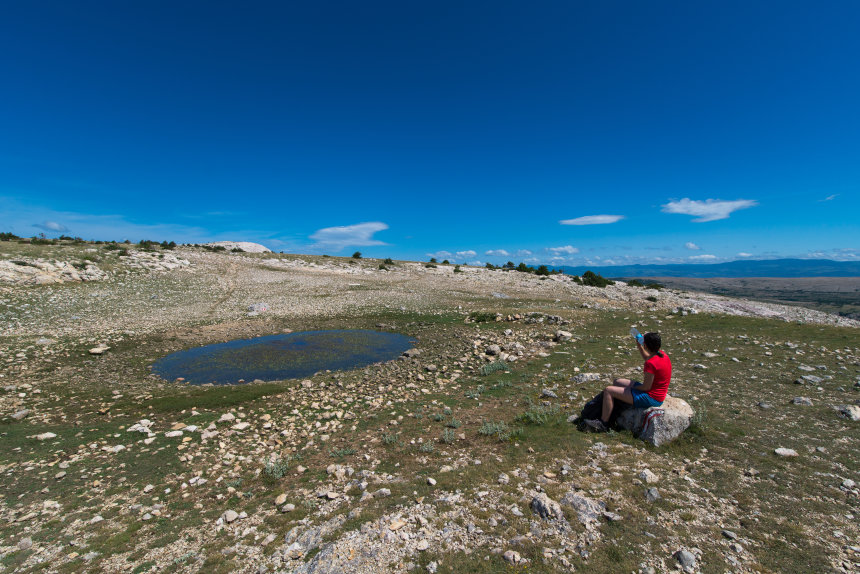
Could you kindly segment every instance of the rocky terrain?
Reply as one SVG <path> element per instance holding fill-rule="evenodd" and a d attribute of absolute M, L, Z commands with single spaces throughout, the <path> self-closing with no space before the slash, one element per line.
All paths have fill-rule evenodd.
<path fill-rule="evenodd" d="M 24 246 L 0 242 L 0 271 L 46 262 L 59 281 L 1 280 L 0 285 L 0 474 L 0 568 L 9 572 L 484 572 L 524 570 L 555 572 L 852 572 L 860 568 L 859 488 L 860 334 L 858 322 L 812 310 L 667 289 L 660 291 L 618 284 L 604 288 L 580 286 L 572 278 L 409 262 L 382 265 L 380 261 L 208 250 L 188 247 L 118 255 L 102 246 Z M 238 338 L 325 328 L 367 328 L 401 332 L 419 342 L 397 360 L 347 372 L 321 372 L 307 379 L 250 383 L 231 387 L 197 387 L 153 377 L 147 367 L 169 352 Z M 655 448 L 623 430 L 600 435 L 580 433 L 569 420 L 614 376 L 636 376 L 642 365 L 627 332 L 659 330 L 676 369 L 670 392 L 694 408 L 692 426 L 675 441 Z M 100 276 L 69 278 L 68 266 Z"/>

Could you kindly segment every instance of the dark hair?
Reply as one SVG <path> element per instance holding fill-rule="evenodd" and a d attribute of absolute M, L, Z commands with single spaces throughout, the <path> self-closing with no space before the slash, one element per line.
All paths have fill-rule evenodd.
<path fill-rule="evenodd" d="M 661 338 L 659 333 L 653 332 L 649 332 L 644 335 L 644 346 L 650 351 L 661 357 L 664 355 L 660 352 L 661 346 Z"/>

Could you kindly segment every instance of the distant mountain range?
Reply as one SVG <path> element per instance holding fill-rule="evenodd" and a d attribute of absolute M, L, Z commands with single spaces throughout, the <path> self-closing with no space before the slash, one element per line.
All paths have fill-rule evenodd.
<path fill-rule="evenodd" d="M 563 266 L 554 268 L 567 274 L 580 275 L 589 270 L 608 278 L 659 277 L 688 277 L 703 278 L 728 277 L 860 277 L 860 261 L 846 261 L 799 259 L 773 259 L 771 260 L 740 260 L 722 263 L 708 264 L 666 264 L 603 266 Z"/>

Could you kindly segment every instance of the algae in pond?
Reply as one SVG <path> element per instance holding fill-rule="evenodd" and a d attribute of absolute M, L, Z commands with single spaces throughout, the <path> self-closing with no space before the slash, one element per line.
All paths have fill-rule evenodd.
<path fill-rule="evenodd" d="M 164 357 L 153 365 L 153 373 L 171 381 L 180 377 L 192 384 L 237 384 L 241 380 L 276 380 L 309 376 L 321 370 L 346 370 L 393 359 L 412 346 L 413 340 L 401 334 L 361 330 L 330 330 L 293 333 L 233 341 L 185 350 Z"/>

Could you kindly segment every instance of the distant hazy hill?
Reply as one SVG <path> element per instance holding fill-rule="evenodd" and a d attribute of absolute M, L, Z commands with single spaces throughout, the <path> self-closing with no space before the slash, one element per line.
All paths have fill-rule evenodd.
<path fill-rule="evenodd" d="M 593 266 L 565 266 L 555 268 L 562 270 L 567 274 L 580 275 L 589 269 L 606 277 L 614 278 L 629 277 L 694 277 L 701 278 L 726 277 L 860 277 L 860 262 L 824 260 L 796 259 L 775 259 L 773 260 L 741 260 L 723 263 L 707 264 L 630 265 L 597 267 Z"/>

